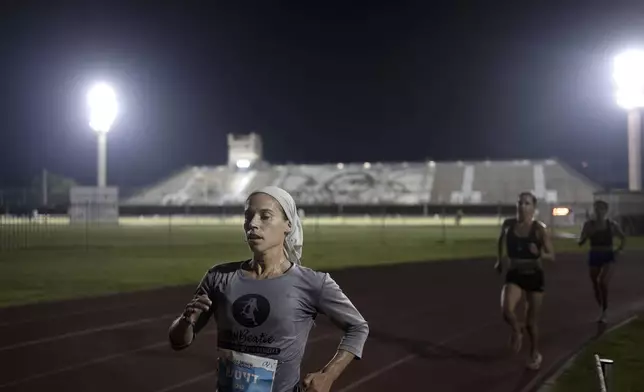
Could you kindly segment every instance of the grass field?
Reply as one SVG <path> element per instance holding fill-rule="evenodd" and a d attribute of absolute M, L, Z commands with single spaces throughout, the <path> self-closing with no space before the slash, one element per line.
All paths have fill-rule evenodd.
<path fill-rule="evenodd" d="M 572 366 L 561 375 L 555 384 L 554 392 L 582 392 L 599 390 L 597 374 L 596 375 L 594 356 L 596 354 L 603 358 L 608 358 L 614 360 L 611 392 L 627 392 L 644 391 L 644 378 L 643 374 L 644 364 L 644 319 L 638 318 L 632 322 L 610 333 L 588 346 L 575 360 Z"/>
<path fill-rule="evenodd" d="M 363 216 L 304 216 L 303 223 L 308 226 L 339 226 L 343 225 L 362 226 L 430 226 L 454 225 L 455 220 L 453 216 L 440 217 L 439 215 L 425 216 L 406 216 L 388 215 L 384 216 L 370 215 Z M 179 215 L 165 216 L 156 215 L 152 216 L 121 216 L 118 220 L 120 226 L 232 226 L 242 227 L 243 219 L 241 215 L 216 216 L 210 215 Z M 45 216 L 41 215 L 33 218 L 25 217 L 0 216 L 0 226 L 22 226 L 31 225 L 66 226 L 70 224 L 70 217 L 63 215 Z M 495 226 L 501 224 L 502 218 L 495 216 L 476 216 L 472 217 L 464 217 L 461 222 L 463 226 Z"/>
<path fill-rule="evenodd" d="M 47 301 L 176 285 L 196 283 L 209 267 L 220 262 L 241 260 L 249 255 L 240 225 L 132 224 L 118 227 L 88 227 L 63 225 L 31 226 L 0 226 L 0 241 L 17 249 L 0 251 L 0 307 L 42 301 Z M 366 266 L 402 262 L 488 256 L 494 256 L 498 231 L 497 225 L 429 226 L 411 225 L 367 225 L 341 226 L 308 222 L 305 226 L 303 263 L 308 266 L 328 270 L 354 266 Z M 578 250 L 573 240 L 556 240 L 557 251 L 573 251 Z"/>

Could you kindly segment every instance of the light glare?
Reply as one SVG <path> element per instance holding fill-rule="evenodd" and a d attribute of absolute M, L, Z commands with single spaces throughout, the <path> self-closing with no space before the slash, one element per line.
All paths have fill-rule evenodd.
<path fill-rule="evenodd" d="M 553 207 L 552 214 L 554 216 L 565 216 L 569 215 L 570 211 L 569 208 L 565 207 L 555 207 L 554 209 Z"/>
<path fill-rule="evenodd" d="M 107 132 L 111 129 L 118 112 L 118 106 L 115 92 L 110 86 L 104 83 L 99 83 L 91 88 L 88 94 L 87 99 L 90 112 L 90 119 L 89 126 L 97 132 Z"/>
<path fill-rule="evenodd" d="M 236 166 L 241 169 L 245 169 L 250 167 L 250 160 L 246 159 L 240 159 L 236 161 Z"/>
<path fill-rule="evenodd" d="M 614 60 L 613 78 L 616 86 L 616 93 L 615 97 L 618 105 L 629 110 L 631 109 L 644 107 L 644 51 L 636 50 L 630 50 L 616 56 Z"/>

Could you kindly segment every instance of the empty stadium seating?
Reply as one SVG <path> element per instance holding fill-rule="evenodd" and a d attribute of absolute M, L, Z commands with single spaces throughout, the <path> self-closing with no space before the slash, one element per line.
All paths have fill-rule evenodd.
<path fill-rule="evenodd" d="M 298 203 L 305 205 L 372 205 L 467 204 L 513 204 L 519 191 L 532 191 L 542 200 L 552 203 L 592 202 L 593 194 L 599 187 L 571 169 L 555 160 L 533 161 L 446 162 L 382 163 L 307 165 L 268 165 L 244 170 L 227 166 L 205 167 L 194 167 L 183 170 L 154 186 L 124 201 L 124 205 L 237 205 L 243 202 L 249 192 L 266 185 L 276 185 L 284 188 L 292 194 Z"/>
<path fill-rule="evenodd" d="M 517 193 L 524 191 L 534 191 L 533 163 L 526 161 L 509 161 L 505 162 L 486 162 L 472 164 L 475 171 L 473 189 L 481 192 L 481 198 L 490 203 L 513 203 L 516 199 Z"/>
<path fill-rule="evenodd" d="M 464 170 L 464 166 L 460 163 L 436 163 L 434 169 L 432 192 L 430 199 L 430 203 L 441 204 L 450 204 L 452 200 L 452 193 L 460 191 L 462 186 Z"/>

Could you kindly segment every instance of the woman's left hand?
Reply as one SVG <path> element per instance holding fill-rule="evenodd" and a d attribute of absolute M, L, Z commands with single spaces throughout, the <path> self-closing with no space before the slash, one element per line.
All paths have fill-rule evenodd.
<path fill-rule="evenodd" d="M 332 378 L 330 375 L 320 372 L 307 374 L 302 383 L 304 388 L 304 391 L 309 392 L 329 392 L 334 380 Z"/>
<path fill-rule="evenodd" d="M 529 251 L 534 255 L 537 256 L 539 256 L 541 253 L 538 247 L 535 243 L 530 243 L 529 247 Z"/>

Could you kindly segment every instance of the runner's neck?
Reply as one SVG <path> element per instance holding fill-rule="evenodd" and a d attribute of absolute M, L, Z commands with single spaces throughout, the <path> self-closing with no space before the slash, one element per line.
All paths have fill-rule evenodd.
<path fill-rule="evenodd" d="M 286 272 L 289 267 L 282 248 L 277 248 L 269 251 L 261 255 L 255 255 L 250 262 L 250 269 L 255 277 L 258 279 L 263 279 L 278 276 Z"/>

